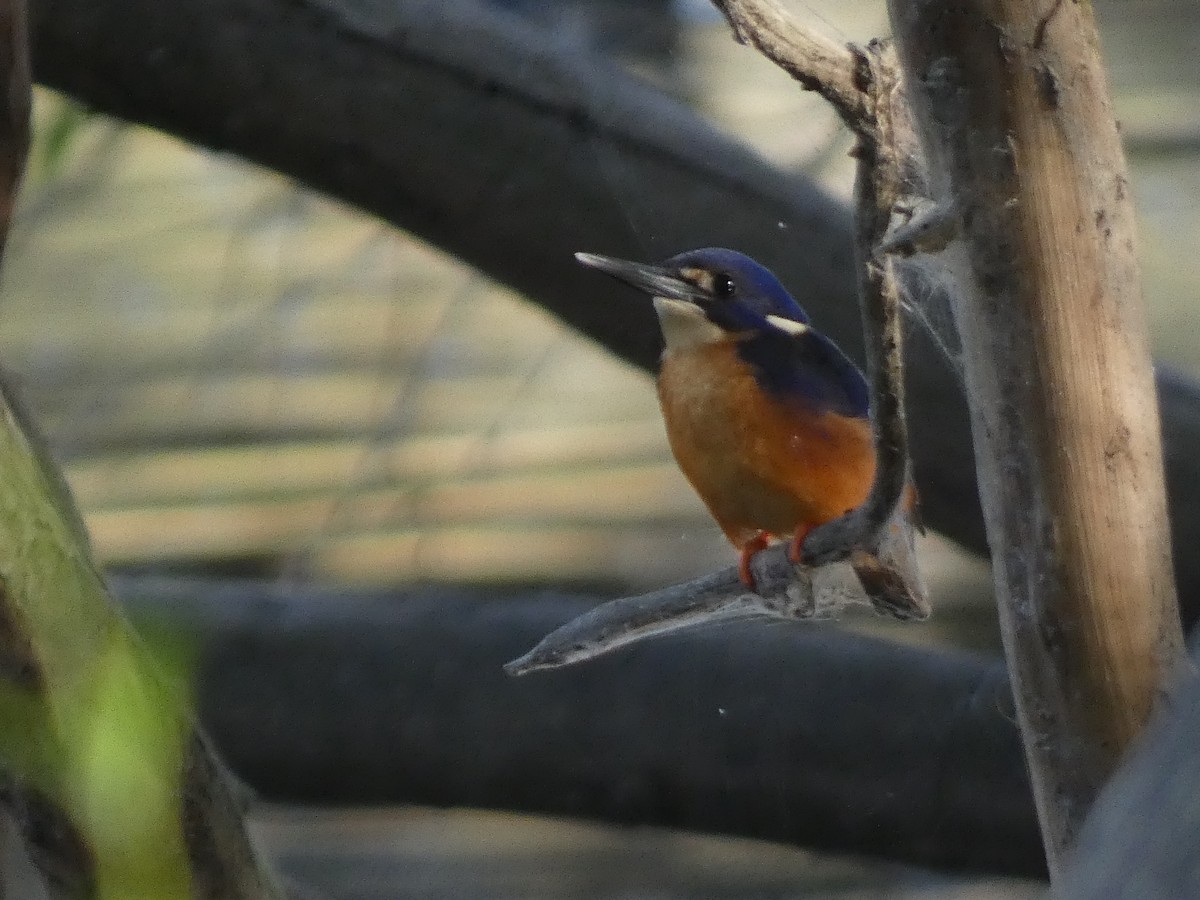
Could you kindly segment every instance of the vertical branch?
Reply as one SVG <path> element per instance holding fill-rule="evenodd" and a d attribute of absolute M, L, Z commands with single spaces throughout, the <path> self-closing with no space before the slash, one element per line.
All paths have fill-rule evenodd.
<path fill-rule="evenodd" d="M 855 190 L 855 245 L 860 302 L 871 391 L 877 470 L 868 498 L 860 507 L 815 529 L 804 541 L 804 556 L 814 566 L 848 558 L 875 608 L 901 618 L 926 618 L 931 609 L 916 565 L 908 510 L 898 508 L 909 481 L 907 426 L 903 401 L 902 321 L 899 290 L 891 262 L 881 251 L 904 181 L 914 162 L 905 154 L 910 142 L 897 140 L 897 126 L 903 124 L 906 139 L 908 120 L 903 104 L 898 104 L 898 72 L 891 49 L 878 40 L 863 48 L 841 45 L 800 26 L 775 0 L 712 0 L 731 25 L 739 42 L 749 43 L 806 87 L 827 100 L 858 139 Z"/>
<path fill-rule="evenodd" d="M 888 524 L 899 518 L 907 521 L 908 510 L 898 508 L 909 481 L 908 432 L 904 406 L 903 337 L 900 292 L 891 258 L 880 251 L 902 192 L 902 170 L 911 163 L 903 157 L 895 132 L 908 117 L 903 104 L 898 102 L 899 84 L 894 52 L 889 46 L 875 40 L 858 53 L 858 81 L 864 94 L 863 115 L 844 117 L 858 137 L 855 188 L 855 244 L 859 295 L 871 393 L 877 471 L 867 500 L 852 512 L 813 531 L 805 543 L 806 558 L 817 564 L 848 555 L 863 587 L 878 609 L 903 618 L 927 618 L 931 608 L 916 564 L 909 522 L 894 530 Z"/>
<path fill-rule="evenodd" d="M 1173 669 L 1183 664 L 1182 641 L 1172 577 L 1158 417 L 1134 242 L 1134 226 L 1126 167 L 1113 117 L 1090 4 L 1057 0 L 888 0 L 893 24 L 938 201 L 957 208 L 963 240 L 946 255 L 963 291 L 956 314 L 962 338 L 980 481 L 1004 638 L 1051 873 L 1057 873 L 1096 794 L 1153 709 Z"/>

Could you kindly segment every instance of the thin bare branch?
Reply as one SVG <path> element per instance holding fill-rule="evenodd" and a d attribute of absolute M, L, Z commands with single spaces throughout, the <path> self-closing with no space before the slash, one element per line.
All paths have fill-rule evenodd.
<path fill-rule="evenodd" d="M 867 501 L 846 515 L 815 529 L 804 543 L 805 558 L 816 564 L 845 558 L 858 550 L 864 571 L 877 569 L 870 558 L 878 559 L 878 548 L 886 523 L 892 519 L 909 480 L 904 396 L 900 291 L 889 258 L 879 256 L 877 249 L 887 235 L 893 210 L 901 196 L 900 169 L 892 136 L 893 101 L 898 82 L 892 53 L 876 42 L 863 53 L 869 75 L 863 79 L 872 126 L 859 133 L 855 190 L 855 238 L 860 300 L 871 389 L 877 472 Z M 897 584 L 908 584 L 898 599 L 927 608 L 927 601 L 914 571 L 896 580 Z M 869 583 L 890 584 L 893 580 L 872 578 Z"/>
<path fill-rule="evenodd" d="M 802 26 L 775 0 L 712 0 L 730 24 L 738 41 L 752 46 L 791 75 L 806 89 L 818 93 L 832 105 L 849 127 L 857 133 L 867 124 L 868 113 L 859 79 L 860 58 L 852 48 Z"/>
<path fill-rule="evenodd" d="M 811 581 L 803 572 L 795 573 L 782 544 L 759 553 L 752 561 L 758 592 L 748 591 L 733 568 L 649 594 L 615 600 L 599 606 L 550 633 L 530 651 L 505 665 L 505 671 L 516 676 L 539 670 L 557 668 L 588 660 L 641 640 L 708 623 L 753 618 L 812 618 L 817 608 Z"/>
<path fill-rule="evenodd" d="M 539 670 L 557 668 L 592 659 L 632 643 L 703 624 L 753 618 L 804 620 L 829 618 L 851 605 L 873 605 L 877 611 L 901 619 L 919 619 L 928 616 L 928 606 L 910 599 L 897 588 L 898 575 L 915 571 L 910 529 L 904 521 L 892 520 L 880 532 L 884 537 L 875 556 L 860 552 L 849 557 L 856 579 L 834 562 L 817 567 L 795 566 L 788 560 L 785 545 L 775 545 L 757 554 L 752 561 L 757 593 L 746 590 L 734 568 L 648 594 L 614 600 L 599 606 L 550 633 L 530 651 L 504 666 L 511 676 Z M 912 581 L 901 581 L 906 590 Z"/>

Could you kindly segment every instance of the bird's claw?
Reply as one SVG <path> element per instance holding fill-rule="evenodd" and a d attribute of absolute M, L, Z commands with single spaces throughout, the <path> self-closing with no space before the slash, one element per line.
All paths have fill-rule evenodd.
<path fill-rule="evenodd" d="M 771 536 L 765 532 L 760 531 L 750 540 L 742 546 L 738 566 L 739 579 L 752 591 L 756 591 L 756 582 L 751 567 L 753 556 L 768 546 Z"/>

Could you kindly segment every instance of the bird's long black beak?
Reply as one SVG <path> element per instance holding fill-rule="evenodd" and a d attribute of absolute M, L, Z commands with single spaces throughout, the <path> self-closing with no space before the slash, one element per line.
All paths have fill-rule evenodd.
<path fill-rule="evenodd" d="M 676 272 L 664 267 L 613 258 L 595 254 L 579 252 L 575 254 L 576 260 L 583 265 L 603 272 L 653 297 L 661 297 L 695 303 L 708 299 L 707 295 L 696 285 L 684 279 Z"/>

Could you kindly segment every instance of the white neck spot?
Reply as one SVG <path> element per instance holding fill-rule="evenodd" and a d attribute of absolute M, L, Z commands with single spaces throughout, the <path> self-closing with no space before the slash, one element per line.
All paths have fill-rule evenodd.
<path fill-rule="evenodd" d="M 809 330 L 809 326 L 805 324 L 785 317 L 773 315 L 766 315 L 766 321 L 778 329 L 791 335 L 796 336 L 802 335 Z"/>

